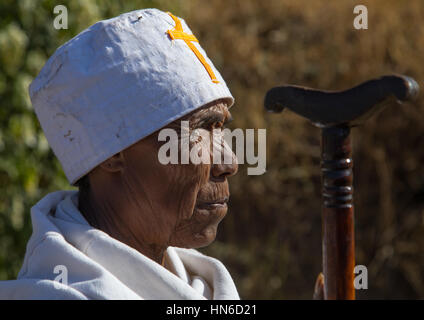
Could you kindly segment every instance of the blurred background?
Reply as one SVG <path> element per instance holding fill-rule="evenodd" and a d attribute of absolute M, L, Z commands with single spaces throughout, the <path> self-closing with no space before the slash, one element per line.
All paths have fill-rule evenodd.
<path fill-rule="evenodd" d="M 263 109 L 264 94 L 271 87 L 284 84 L 294 84 L 331 90 L 346 89 L 368 79 L 391 73 L 405 74 L 414 77 L 424 90 L 424 2 L 420 0 L 400 1 L 389 0 L 359 1 L 254 0 L 108 1 L 80 0 L 67 1 L 1 0 L 0 5 L 0 280 L 15 279 L 22 264 L 26 245 L 31 233 L 30 208 L 47 193 L 61 189 L 70 189 L 60 166 L 49 147 L 33 111 L 28 94 L 28 86 L 57 47 L 97 21 L 140 8 L 156 7 L 184 18 L 226 81 L 236 99 L 232 112 L 234 119 L 229 128 L 267 128 L 267 172 L 260 176 L 248 176 L 246 165 L 240 166 L 238 175 L 229 180 L 232 194 L 229 213 L 220 226 L 217 241 L 201 251 L 219 259 L 226 265 L 233 277 L 243 299 L 311 299 L 316 278 L 321 270 L 320 130 L 288 111 L 278 115 L 266 114 Z M 360 128 L 353 129 L 356 236 L 356 263 L 368 267 L 368 290 L 357 291 L 358 299 L 424 299 L 424 170 L 424 93 L 416 103 L 390 107 Z M 368 7 L 368 30 L 354 30 L 353 25 L 353 9 L 359 3 Z M 68 30 L 53 29 L 53 8 L 60 3 L 68 8 Z"/>

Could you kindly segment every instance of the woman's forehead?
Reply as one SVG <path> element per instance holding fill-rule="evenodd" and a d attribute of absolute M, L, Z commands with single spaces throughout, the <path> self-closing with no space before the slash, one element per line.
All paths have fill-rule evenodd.
<path fill-rule="evenodd" d="M 200 120 L 202 118 L 214 115 L 221 114 L 223 118 L 223 120 L 230 117 L 231 115 L 228 108 L 227 104 L 223 101 L 218 101 L 204 106 L 181 118 L 175 121 L 178 122 L 178 123 L 183 120 L 190 121 Z"/>
<path fill-rule="evenodd" d="M 157 137 L 159 133 L 162 129 L 169 128 L 175 129 L 181 127 L 181 121 L 188 121 L 191 128 L 195 127 L 197 123 L 201 123 L 208 118 L 215 117 L 217 122 L 224 122 L 227 120 L 232 118 L 231 114 L 228 108 L 228 104 L 223 100 L 219 100 L 212 103 L 210 103 L 172 122 L 165 127 L 140 140 L 137 144 L 141 143 L 148 140 L 155 140 L 157 143 Z"/>

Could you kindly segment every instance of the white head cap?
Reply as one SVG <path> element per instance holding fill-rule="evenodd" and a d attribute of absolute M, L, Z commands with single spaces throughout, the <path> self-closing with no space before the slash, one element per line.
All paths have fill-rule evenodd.
<path fill-rule="evenodd" d="M 58 48 L 29 87 L 31 100 L 38 118 L 49 143 L 60 162 L 70 183 L 72 184 L 105 160 L 173 121 L 210 102 L 220 99 L 227 99 L 229 108 L 234 100 L 223 79 L 197 41 L 184 21 L 156 9 L 145 9 L 127 13 L 111 19 L 98 22 Z"/>

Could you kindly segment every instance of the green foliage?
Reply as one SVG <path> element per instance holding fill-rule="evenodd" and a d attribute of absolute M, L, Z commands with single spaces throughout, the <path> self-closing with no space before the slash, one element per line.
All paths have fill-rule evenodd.
<path fill-rule="evenodd" d="M 57 161 L 49 148 L 29 102 L 27 86 L 56 48 L 96 21 L 140 8 L 154 7 L 183 16 L 226 80 L 236 99 L 232 112 L 234 119 L 233 126 L 243 128 L 267 128 L 267 172 L 261 176 L 246 176 L 246 166 L 240 166 L 239 174 L 230 180 L 232 195 L 229 214 L 220 225 L 217 242 L 201 250 L 222 260 L 234 277 L 242 298 L 277 299 L 311 298 L 315 278 L 321 270 L 321 245 L 319 145 L 319 131 L 307 122 L 288 112 L 278 116 L 264 114 L 262 105 L 265 91 L 274 86 L 288 83 L 328 89 L 342 89 L 383 74 L 400 73 L 413 76 L 423 88 L 424 66 L 422 60 L 424 53 L 424 3 L 420 0 L 403 1 L 385 0 L 363 1 L 369 12 L 369 29 L 358 31 L 353 28 L 353 11 L 356 1 L 256 0 L 114 1 L 23 1 L 2 0 L 0 7 L 0 279 L 14 279 L 19 271 L 31 231 L 29 208 L 48 192 L 70 188 Z M 424 108 L 422 94 L 417 103 L 390 107 L 367 123 L 362 129 L 353 129 L 356 216 L 357 264 L 367 265 L 369 273 L 369 289 L 358 293 L 359 298 L 424 298 L 424 169 L 421 165 L 424 161 Z M 58 4 L 66 5 L 69 13 L 69 30 L 54 30 L 53 25 L 53 7 Z"/>
<path fill-rule="evenodd" d="M 24 0 L 20 1 L 0 1 L 0 181 L 0 280 L 15 279 L 22 264 L 27 241 L 31 234 L 30 208 L 46 194 L 59 189 L 71 189 L 58 162 L 50 148 L 33 111 L 28 92 L 28 86 L 41 69 L 48 58 L 58 47 L 81 31 L 99 20 L 113 17 L 121 13 L 141 8 L 156 7 L 177 12 L 181 3 L 177 1 L 97 1 L 45 1 Z M 68 8 L 69 17 L 67 30 L 56 30 L 53 26 L 54 17 L 53 8 L 60 3 Z"/>

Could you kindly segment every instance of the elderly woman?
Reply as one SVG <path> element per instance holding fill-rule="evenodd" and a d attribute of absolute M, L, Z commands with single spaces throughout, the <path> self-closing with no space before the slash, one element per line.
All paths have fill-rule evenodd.
<path fill-rule="evenodd" d="M 23 265 L 17 280 L 0 282 L 0 298 L 55 299 L 239 299 L 238 293 L 228 272 L 218 260 L 204 255 L 193 249 L 209 245 L 215 238 L 218 224 L 226 214 L 229 195 L 227 178 L 237 172 L 236 158 L 227 147 L 220 148 L 221 153 L 231 152 L 232 163 L 220 164 L 213 161 L 196 164 L 162 164 L 158 157 L 159 149 L 166 143 L 159 138 L 160 129 L 175 129 L 179 140 L 184 140 L 180 121 L 188 121 L 190 132 L 197 130 L 199 139 L 190 142 L 190 146 L 202 140 L 199 151 L 210 155 L 212 130 L 221 128 L 230 117 L 228 109 L 234 101 L 224 81 L 183 20 L 153 8 L 132 12 L 97 23 L 60 47 L 48 61 L 30 87 L 30 96 L 39 120 L 51 147 L 61 163 L 70 184 L 80 187 L 78 191 L 58 191 L 47 195 L 32 208 L 33 235 L 28 243 Z"/>

